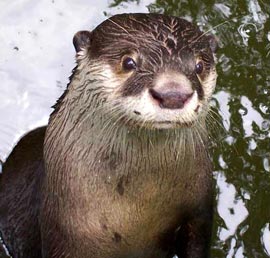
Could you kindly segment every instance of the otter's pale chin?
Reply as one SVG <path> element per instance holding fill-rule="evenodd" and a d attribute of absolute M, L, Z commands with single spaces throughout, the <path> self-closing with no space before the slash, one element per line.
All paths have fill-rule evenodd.
<path fill-rule="evenodd" d="M 203 104 L 199 101 L 197 92 L 195 90 L 191 97 L 186 102 L 182 108 L 174 109 L 170 109 L 162 108 L 149 94 L 147 90 L 139 97 L 129 97 L 122 100 L 123 105 L 129 119 L 142 127 L 162 129 L 173 128 L 190 127 L 197 120 L 200 115 L 202 109 L 201 107 Z"/>
<path fill-rule="evenodd" d="M 166 122 L 153 122 L 152 124 L 152 128 L 155 129 L 160 129 L 164 130 L 169 129 L 173 129 L 188 128 L 193 126 L 195 122 L 194 120 L 193 122 L 185 123 Z"/>

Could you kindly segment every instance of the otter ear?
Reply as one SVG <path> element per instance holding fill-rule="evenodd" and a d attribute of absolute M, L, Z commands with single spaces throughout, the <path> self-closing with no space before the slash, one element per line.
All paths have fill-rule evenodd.
<path fill-rule="evenodd" d="M 84 50 L 85 49 L 90 46 L 91 38 L 91 32 L 89 31 L 80 31 L 76 33 L 73 38 L 73 44 L 77 53 Z"/>
<path fill-rule="evenodd" d="M 213 53 L 217 53 L 215 52 L 217 51 L 219 46 L 218 45 L 218 41 L 217 37 L 216 37 L 213 35 L 209 35 L 208 38 L 209 46 Z"/>

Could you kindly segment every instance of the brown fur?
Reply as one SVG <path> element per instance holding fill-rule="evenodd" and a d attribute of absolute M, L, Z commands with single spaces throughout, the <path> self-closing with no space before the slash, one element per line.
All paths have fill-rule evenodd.
<path fill-rule="evenodd" d="M 59 100 L 50 119 L 44 140 L 44 129 L 35 131 L 25 137 L 22 141 L 30 140 L 31 146 L 26 145 L 25 157 L 15 151 L 22 151 L 24 144 L 20 142 L 6 162 L 22 157 L 21 161 L 9 168 L 5 164 L 4 171 L 5 178 L 1 178 L 0 184 L 4 185 L 2 195 L 8 195 L 9 202 L 13 204 L 20 187 L 19 182 L 28 177 L 26 193 L 20 193 L 28 209 L 22 209 L 22 204 L 2 215 L 0 222 L 4 232 L 4 239 L 16 257 L 69 258 L 171 258 L 176 254 L 181 258 L 209 258 L 208 253 L 211 235 L 212 213 L 212 190 L 211 167 L 207 151 L 207 129 L 205 123 L 211 89 L 206 88 L 207 82 L 214 87 L 215 77 L 210 75 L 215 73 L 213 54 L 213 39 L 206 36 L 190 23 L 179 18 L 152 14 L 116 15 L 100 25 L 91 33 L 86 31 L 76 34 L 74 41 L 78 64 L 65 93 Z M 173 121 L 168 129 L 156 128 L 152 116 L 140 118 L 141 114 L 132 103 L 123 104 L 127 97 L 139 99 L 141 93 L 155 87 L 155 79 L 158 73 L 166 73 L 167 68 L 185 75 L 192 84 L 192 89 L 197 92 L 201 107 L 200 112 L 196 109 L 188 120 Z M 35 235 L 37 240 L 22 240 L 27 236 L 23 227 L 19 229 L 18 235 L 13 235 L 13 228 L 5 218 L 10 218 L 17 213 Z M 138 70 L 128 73 L 121 70 L 122 55 L 134 55 L 137 59 Z M 204 59 L 205 69 L 200 78 L 194 72 L 197 55 Z M 17 252 L 18 245 L 14 245 L 10 239 L 10 235 L 25 246 Z M 5 203 L 2 196 L 0 200 L 0 210 L 6 209 Z M 29 222 L 30 211 L 34 213 L 34 225 Z M 25 245 L 34 246 L 31 252 L 27 254 Z M 31 135 L 38 135 L 37 142 L 31 140 Z M 160 109 L 165 114 L 172 116 L 170 112 Z M 13 190 L 9 193 L 7 189 L 12 185 Z M 35 192 L 37 199 L 31 199 Z M 31 167 L 34 163 L 39 167 Z M 172 104 L 166 106 L 178 107 Z M 44 150 L 44 156 L 40 154 Z"/>

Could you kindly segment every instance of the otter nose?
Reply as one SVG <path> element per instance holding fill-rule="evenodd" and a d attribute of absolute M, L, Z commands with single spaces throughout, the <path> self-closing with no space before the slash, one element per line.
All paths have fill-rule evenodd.
<path fill-rule="evenodd" d="M 157 101 L 158 101 L 160 107 L 162 108 L 175 109 L 179 109 L 183 108 L 188 99 L 193 95 L 193 92 L 189 93 L 187 93 L 179 91 L 170 91 L 164 92 L 153 89 L 150 89 L 149 91 L 152 97 Z"/>

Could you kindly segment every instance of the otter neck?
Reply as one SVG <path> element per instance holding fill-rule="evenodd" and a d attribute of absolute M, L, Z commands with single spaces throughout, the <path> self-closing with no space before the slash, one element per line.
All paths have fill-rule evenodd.
<path fill-rule="evenodd" d="M 68 92 L 62 102 L 58 111 L 52 115 L 45 140 L 45 152 L 46 160 L 62 163 L 66 163 L 68 160 L 60 160 L 64 153 L 69 153 L 69 156 L 84 162 L 86 167 L 96 167 L 97 163 L 102 163 L 105 159 L 109 163 L 116 165 L 114 160 L 122 161 L 117 170 L 123 173 L 129 169 L 129 165 L 135 163 L 145 164 L 146 167 L 153 167 L 160 168 L 168 166 L 175 166 L 175 170 L 179 170 L 179 165 L 183 171 L 192 171 L 193 164 L 198 155 L 204 155 L 207 137 L 205 131 L 204 121 L 199 121 L 201 126 L 194 126 L 185 128 L 169 129 L 152 129 L 136 127 L 127 124 L 119 118 L 122 114 L 111 112 L 105 95 L 102 90 L 102 82 L 107 78 L 104 76 L 93 76 L 87 80 L 87 76 L 80 73 L 84 68 L 79 66 L 68 88 Z M 48 166 L 53 166 L 58 165 L 48 161 Z M 68 164 L 72 167 L 76 164 Z M 56 161 L 55 156 L 59 157 Z"/>

